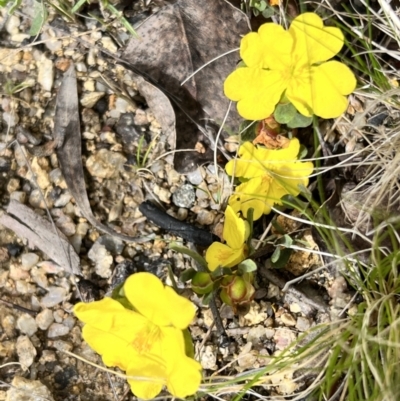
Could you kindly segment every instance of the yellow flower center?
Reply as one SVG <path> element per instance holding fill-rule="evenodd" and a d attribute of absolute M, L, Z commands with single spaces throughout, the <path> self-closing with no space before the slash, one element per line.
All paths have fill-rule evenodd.
<path fill-rule="evenodd" d="M 136 336 L 131 343 L 133 347 L 137 352 L 141 354 L 149 352 L 153 346 L 155 344 L 161 341 L 162 337 L 162 332 L 160 328 L 149 321 L 148 323 L 142 330 L 138 332 Z"/>

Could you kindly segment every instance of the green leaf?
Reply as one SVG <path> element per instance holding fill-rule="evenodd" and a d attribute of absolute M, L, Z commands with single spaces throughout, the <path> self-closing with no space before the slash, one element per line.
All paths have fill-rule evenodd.
<path fill-rule="evenodd" d="M 276 261 L 273 261 L 271 256 L 271 266 L 274 268 L 279 269 L 285 267 L 292 253 L 292 249 L 288 248 L 284 248 L 286 249 L 280 250 L 279 256 Z"/>
<path fill-rule="evenodd" d="M 189 268 L 182 272 L 180 276 L 180 281 L 182 282 L 186 282 L 192 279 L 197 272 L 195 269 L 191 268 Z"/>
<path fill-rule="evenodd" d="M 243 261 L 238 265 L 238 273 L 239 275 L 243 275 L 245 273 L 249 273 L 257 270 L 257 266 L 255 262 L 254 261 L 250 259 L 247 259 Z"/>
<path fill-rule="evenodd" d="M 307 127 L 312 124 L 313 117 L 307 117 L 302 115 L 298 113 L 296 113 L 294 117 L 287 123 L 288 128 L 302 128 Z"/>
<path fill-rule="evenodd" d="M 300 146 L 299 154 L 298 155 L 298 160 L 303 159 L 307 156 L 308 152 L 307 146 L 306 148 L 302 143 Z"/>
<path fill-rule="evenodd" d="M 272 17 L 275 13 L 275 11 L 273 7 L 267 7 L 262 13 L 263 17 L 267 19 Z"/>
<path fill-rule="evenodd" d="M 232 270 L 229 268 L 218 267 L 218 268 L 214 270 L 211 274 L 211 275 L 214 279 L 220 277 L 230 275 L 232 274 Z"/>
<path fill-rule="evenodd" d="M 201 255 L 194 251 L 193 251 L 186 247 L 175 242 L 173 242 L 169 244 L 169 249 L 171 249 L 175 251 L 189 256 L 193 259 L 201 266 L 205 269 L 208 270 L 208 266 L 206 261 Z"/>
<path fill-rule="evenodd" d="M 213 296 L 213 291 L 205 295 L 204 296 L 202 300 L 202 304 L 206 306 L 209 304 Z"/>
<path fill-rule="evenodd" d="M 86 0 L 79 0 L 74 6 L 71 10 L 71 14 L 72 12 L 73 14 L 79 11 L 83 5 L 88 1 Z"/>
<path fill-rule="evenodd" d="M 46 20 L 48 15 L 47 10 L 43 2 L 39 1 L 34 1 L 34 16 L 29 33 L 30 36 L 37 36 L 40 32 Z"/>
<path fill-rule="evenodd" d="M 279 260 L 281 252 L 281 248 L 278 246 L 277 246 L 274 251 L 270 259 L 272 264 L 276 263 Z"/>
<path fill-rule="evenodd" d="M 267 5 L 268 4 L 264 1 L 266 0 L 261 0 L 258 5 L 254 6 L 256 7 L 258 11 L 262 12 L 266 9 Z"/>
<path fill-rule="evenodd" d="M 287 248 L 289 248 L 293 243 L 293 239 L 287 234 L 285 234 L 281 239 L 279 243 Z"/>
<path fill-rule="evenodd" d="M 277 106 L 274 113 L 274 117 L 277 122 L 281 124 L 287 124 L 294 118 L 297 113 L 297 112 L 294 106 L 290 103 L 281 104 L 283 103 L 281 103 L 277 105 Z"/>

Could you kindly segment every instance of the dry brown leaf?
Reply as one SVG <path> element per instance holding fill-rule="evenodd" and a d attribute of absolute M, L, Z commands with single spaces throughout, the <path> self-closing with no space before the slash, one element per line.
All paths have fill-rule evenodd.
<path fill-rule="evenodd" d="M 151 82 L 159 86 L 170 99 L 176 113 L 177 149 L 194 149 L 196 142 L 209 144 L 206 152 L 178 152 L 175 157 L 175 169 L 181 172 L 193 170 L 199 164 L 211 159 L 214 146 L 213 141 L 218 124 L 221 124 L 230 103 L 223 93 L 223 82 L 229 73 L 233 71 L 240 57 L 238 52 L 222 55 L 239 47 L 241 37 L 250 30 L 247 16 L 224 0 L 178 0 L 175 4 L 164 7 L 161 11 L 148 19 L 137 31 L 141 39 L 132 39 L 123 54 L 122 58 Z M 225 125 L 228 131 L 237 130 L 240 122 L 235 106 L 232 106 Z M 194 72 L 218 56 L 222 57 L 203 68 L 181 87 L 181 83 Z M 208 127 L 214 127 L 207 132 Z"/>

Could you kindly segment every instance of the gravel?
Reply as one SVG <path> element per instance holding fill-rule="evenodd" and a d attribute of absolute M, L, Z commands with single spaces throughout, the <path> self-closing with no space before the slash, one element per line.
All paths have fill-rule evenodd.
<path fill-rule="evenodd" d="M 7 390 L 7 400 L 24 401 L 48 400 L 61 401 L 111 400 L 114 390 L 120 400 L 128 388 L 125 380 L 113 377 L 114 389 L 110 386 L 108 374 L 67 355 L 65 351 L 72 352 L 92 362 L 101 364 L 101 359 L 81 339 L 81 324 L 72 316 L 73 305 L 83 297 L 100 299 L 109 292 L 118 266 L 129 266 L 129 273 L 145 269 L 166 278 L 170 266 L 176 278 L 193 263 L 190 259 L 169 249 L 167 244 L 180 239 L 147 222 L 138 210 L 138 205 L 146 199 L 160 201 L 167 212 L 180 220 L 203 226 L 217 234 L 221 234 L 224 202 L 231 190 L 230 178 L 214 165 L 200 167 L 185 176 L 179 173 L 161 156 L 169 150 L 159 125 L 138 92 L 130 72 L 104 57 L 98 50 L 100 44 L 112 52 L 116 52 L 116 44 L 106 31 L 95 30 L 94 20 L 87 20 L 83 39 L 90 44 L 89 49 L 80 47 L 75 26 L 67 36 L 47 23 L 40 38 L 46 41 L 42 47 L 29 46 L 20 51 L 0 47 L 1 71 L 15 85 L 24 82 L 28 85 L 18 93 L 18 104 L 14 98 L 3 96 L 0 113 L 8 132 L 0 135 L 0 165 L 3 209 L 11 198 L 28 205 L 42 216 L 50 215 L 54 223 L 73 245 L 80 258 L 82 277 L 73 277 L 39 250 L 31 249 L 25 238 L 17 238 L 10 230 L 0 229 L 0 298 L 9 304 L 0 303 L 0 356 L 4 363 L 19 361 L 24 368 L 3 369 L 6 382 L 15 386 Z M 225 348 L 220 347 L 211 312 L 193 293 L 186 292 L 198 307 L 197 319 L 191 327 L 195 347 L 207 376 L 230 363 L 224 374 L 233 374 L 265 364 L 268 357 L 277 354 L 297 338 L 298 332 L 304 332 L 315 324 L 314 317 L 305 314 L 295 300 L 287 301 L 279 287 L 260 279 L 256 282 L 262 296 L 251 304 L 248 310 L 236 316 L 230 307 L 224 306 L 220 312 L 232 344 Z M 8 147 L 8 143 L 18 138 L 28 146 L 46 143 L 52 136 L 55 100 L 62 75 L 72 60 L 76 65 L 80 95 L 82 130 L 82 155 L 86 169 L 86 181 L 89 200 L 96 218 L 121 233 L 137 237 L 154 234 L 157 239 L 140 244 L 129 244 L 98 231 L 83 217 L 67 188 L 55 154 L 48 157 L 33 157 L 20 146 Z M 22 41 L 30 21 L 24 17 L 8 16 L 6 27 L 10 40 Z M 295 272 L 301 274 L 317 263 L 311 253 L 292 260 Z M 329 294 L 345 302 L 349 295 L 342 282 L 335 280 Z M 291 377 L 284 377 L 276 386 L 275 391 L 284 395 L 297 386 Z M 152 148 L 145 163 L 142 158 L 152 142 Z M 21 81 L 15 78 L 16 71 L 23 71 Z M 18 135 L 17 126 L 30 132 Z M 130 93 L 131 101 L 121 97 L 122 93 Z M 30 15 L 29 7 L 25 6 L 25 15 Z M 49 22 L 56 21 L 51 13 Z M 76 289 L 77 281 L 81 292 Z"/>

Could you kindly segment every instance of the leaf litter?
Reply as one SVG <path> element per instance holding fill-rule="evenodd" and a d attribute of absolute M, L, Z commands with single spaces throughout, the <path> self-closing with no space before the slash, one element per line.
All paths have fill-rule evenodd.
<path fill-rule="evenodd" d="M 238 47 L 239 32 L 235 33 L 235 40 L 226 47 L 224 38 L 213 38 L 216 21 L 210 27 L 198 9 L 193 16 L 190 12 L 195 2 L 181 1 L 161 12 L 168 20 L 154 21 L 146 28 L 152 40 L 146 44 L 150 49 L 156 44 L 163 43 L 157 51 L 161 55 L 168 52 L 169 42 L 165 43 L 157 36 L 158 24 L 167 25 L 166 39 L 171 40 L 176 28 L 184 45 L 174 44 L 180 51 L 185 71 L 178 69 L 178 76 L 173 76 L 176 63 L 176 53 L 171 52 L 162 71 L 157 71 L 157 63 L 162 66 L 162 60 L 147 64 L 147 55 L 144 48 L 140 50 L 142 60 L 131 59 L 130 44 L 121 57 L 138 70 L 142 69 L 143 77 L 136 77 L 136 85 L 140 96 L 144 97 L 153 114 L 167 137 L 168 151 L 178 150 L 204 142 L 206 151 L 202 154 L 177 152 L 175 158 L 175 170 L 187 172 L 211 157 L 215 139 L 206 129 L 223 121 L 227 106 L 226 101 L 219 103 L 212 93 L 218 84 L 206 73 L 216 62 L 212 62 L 194 75 L 185 86 L 180 87 L 181 82 L 203 65 L 224 53 Z M 204 367 L 209 367 L 211 371 L 222 368 L 229 363 L 234 367 L 228 372 L 232 377 L 238 372 L 264 365 L 268 357 L 295 338 L 295 334 L 319 319 L 326 319 L 327 305 L 305 291 L 307 286 L 300 285 L 300 291 L 293 288 L 284 295 L 281 291 L 286 281 L 279 275 L 262 266 L 259 287 L 258 296 L 245 315 L 239 318 L 226 311 L 222 313 L 223 324 L 235 340 L 228 350 L 216 347 L 217 340 L 209 310 L 201 306 L 197 299 L 200 318 L 192 329 L 199 350 L 203 347 Z M 38 159 L 46 167 L 43 158 L 52 157 L 52 150 L 56 150 L 59 163 L 69 190 L 80 210 L 77 214 L 67 205 L 62 209 L 73 215 L 77 226 L 86 224 L 84 217 L 95 227 L 87 230 L 80 254 L 83 277 L 104 292 L 108 286 L 107 282 L 96 277 L 85 255 L 94 242 L 104 238 L 100 232 L 108 232 L 113 237 L 128 238 L 96 220 L 92 211 L 94 205 L 96 215 L 102 214 L 102 202 L 93 202 L 99 191 L 89 182 L 85 183 L 81 156 L 92 152 L 91 144 L 112 147 L 116 153 L 120 149 L 103 131 L 100 141 L 93 140 L 86 129 L 81 139 L 75 74 L 73 68 L 64 74 L 57 98 L 55 126 L 52 130 L 54 141 L 45 143 L 49 154 Z M 69 298 L 63 300 L 50 309 L 53 320 L 36 319 L 40 329 L 31 339 L 32 347 L 40 349 L 43 354 L 30 366 L 33 371 L 38 368 L 40 373 L 31 375 L 49 383 L 55 399 L 87 399 L 89 393 L 91 399 L 109 399 L 112 390 L 108 385 L 106 375 L 89 369 L 85 364 L 72 358 L 65 358 L 63 351 L 73 351 L 89 360 L 100 360 L 81 342 L 79 327 L 75 325 L 70 312 L 76 296 L 62 274 L 48 263 L 44 269 L 53 287 L 68 289 Z M 18 302 L 39 312 L 48 312 L 40 304 L 44 292 L 50 290 L 37 284 L 36 268 L 23 265 L 17 253 L 12 256 L 19 241 L 2 233 L 2 249 L 10 249 L 8 257 L 0 272 L 1 293 L 7 297 L 18 295 Z M 44 238 L 47 243 L 36 246 L 46 255 L 38 254 L 45 260 L 49 258 L 65 267 L 65 261 L 59 253 L 64 246 L 74 254 L 68 242 L 72 237 L 57 236 L 38 214 L 43 211 L 31 204 L 35 211 L 12 200 L 2 219 L 15 227 L 14 231 L 34 244 Z M 190 261 L 165 249 L 165 243 L 176 238 L 167 232 L 150 244 L 132 244 L 123 250 L 116 250 L 117 243 L 98 242 L 113 258 L 112 269 L 116 270 L 132 258 L 136 269 L 144 268 L 164 276 L 165 270 L 159 269 L 157 261 L 162 257 L 172 261 L 174 272 L 178 273 L 190 267 Z M 17 312 L 1 307 L 2 327 L 10 340 L 0 344 L 7 360 L 16 360 L 14 340 L 23 336 L 29 330 L 23 325 L 16 328 L 12 321 L 21 318 Z M 213 18 L 218 15 L 217 26 L 226 23 L 223 35 L 239 26 L 244 34 L 249 30 L 242 13 L 234 9 L 226 2 L 212 2 Z M 182 183 L 165 165 L 160 170 L 152 169 L 148 182 L 159 179 L 160 189 L 164 185 L 176 186 Z M 282 395 L 299 389 L 289 373 L 285 378 L 274 380 L 273 390 Z M 340 291 L 328 293 L 333 299 L 341 297 L 342 301 L 335 301 L 335 309 L 343 308 L 352 296 L 342 284 Z M 205 34 L 199 34 L 202 40 L 199 50 L 190 40 L 190 33 L 194 31 L 193 20 L 197 27 L 205 25 Z M 136 214 L 133 220 L 141 233 L 158 233 L 156 228 L 145 224 Z M 78 63 L 78 85 L 88 87 L 87 78 L 94 78 L 82 73 L 82 62 Z M 114 391 L 128 398 L 124 381 L 116 381 Z M 198 51 L 208 47 L 210 43 L 219 45 L 209 54 L 196 56 Z M 233 69 L 239 57 L 232 52 L 229 56 L 230 60 L 229 72 Z M 169 204 L 166 196 L 168 212 L 179 217 L 177 207 Z M 314 278 L 329 287 L 332 276 Z M 49 338 L 49 333 L 59 329 L 69 328 L 68 334 L 61 330 L 59 336 Z M 228 117 L 228 126 L 235 127 L 235 115 Z M 87 388 L 82 390 L 76 385 L 78 376 Z M 223 70 L 217 70 L 217 79 L 224 80 Z M 223 13 L 213 8 L 222 4 L 226 7 Z M 217 213 L 208 228 L 219 222 Z M 109 118 L 102 121 L 103 127 L 109 127 Z M 182 104 L 186 104 L 193 106 L 182 112 Z M 24 111 L 18 110 L 25 125 Z M 16 370 L 8 370 L 9 377 L 15 374 Z M 106 181 L 102 184 L 119 189 Z M 101 69 L 104 63 L 98 63 L 95 68 Z M 50 249 L 57 243 L 54 255 Z M 26 218 L 23 225 L 19 222 L 26 214 Z M 48 230 L 54 233 L 50 236 L 43 232 Z M 2 148 L 6 158 L 11 155 Z M 120 174 L 132 178 L 126 171 Z M 30 189 L 23 187 L 23 192 L 29 193 Z M 9 190 L 10 196 L 19 191 Z M 134 198 L 132 208 L 138 207 Z M 82 138 L 86 146 L 81 149 Z M 24 179 L 21 169 L 17 173 Z M 64 141 L 56 139 L 65 135 Z M 23 279 L 30 285 L 23 286 Z M 99 196 L 106 198 L 107 192 Z M 3 269 L 9 263 L 10 269 Z M 64 92 L 68 80 L 68 90 Z M 235 365 L 236 358 L 241 362 Z M 53 53 L 50 58 L 57 59 Z M 260 322 L 261 315 L 265 323 Z"/>

